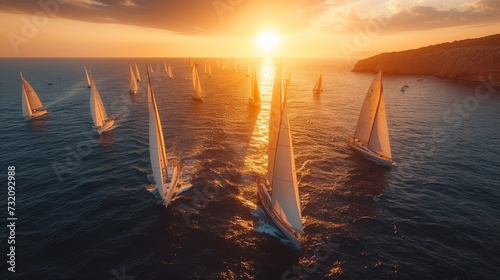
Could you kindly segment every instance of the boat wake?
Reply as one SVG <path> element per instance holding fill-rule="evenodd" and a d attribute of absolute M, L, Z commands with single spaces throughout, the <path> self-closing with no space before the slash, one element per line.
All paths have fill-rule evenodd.
<path fill-rule="evenodd" d="M 273 223 L 269 221 L 264 209 L 265 208 L 263 208 L 259 206 L 254 210 L 250 211 L 251 215 L 258 218 L 257 224 L 256 222 L 255 225 L 254 231 L 258 232 L 259 233 L 265 233 L 272 236 L 277 238 L 284 244 L 288 246 L 292 244 L 286 237 L 282 235 L 280 231 Z"/>

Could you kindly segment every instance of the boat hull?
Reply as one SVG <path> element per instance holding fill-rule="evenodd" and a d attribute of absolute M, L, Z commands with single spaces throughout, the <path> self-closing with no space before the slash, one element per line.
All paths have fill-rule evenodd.
<path fill-rule="evenodd" d="M 36 111 L 30 116 L 25 116 L 24 118 L 28 121 L 41 116 L 48 114 L 48 111 L 46 110 L 39 110 L 41 111 Z"/>
<path fill-rule="evenodd" d="M 353 150 L 357 152 L 363 156 L 367 159 L 372 161 L 380 165 L 387 166 L 389 167 L 397 164 L 392 160 L 381 156 L 377 154 L 370 150 L 362 144 L 355 141 L 352 137 L 348 142 L 348 144 Z"/>
<path fill-rule="evenodd" d="M 193 93 L 192 98 L 196 100 L 202 101 L 205 99 L 201 96 L 196 94 L 194 94 Z"/>
<path fill-rule="evenodd" d="M 101 134 L 106 131 L 110 129 L 114 124 L 115 120 L 113 119 L 109 119 L 103 126 L 97 127 L 97 130 L 99 134 Z"/>
<path fill-rule="evenodd" d="M 266 185 L 259 181 L 258 186 L 258 194 L 261 201 L 263 205 L 264 209 L 273 222 L 287 238 L 292 244 L 295 249 L 300 249 L 301 236 L 299 232 L 295 231 L 291 226 L 280 218 L 274 210 L 271 204 L 271 198 L 269 194 L 269 190 Z"/>

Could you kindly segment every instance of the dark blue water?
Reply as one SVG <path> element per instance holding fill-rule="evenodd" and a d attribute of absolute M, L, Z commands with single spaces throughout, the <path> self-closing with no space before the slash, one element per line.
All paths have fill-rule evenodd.
<path fill-rule="evenodd" d="M 192 87 L 187 59 L 136 59 L 144 78 L 147 62 L 155 67 L 153 82 L 168 149 L 182 158 L 181 192 L 166 210 L 153 188 L 148 147 L 148 114 L 145 82 L 141 83 L 138 96 L 128 95 L 128 59 L 1 59 L 0 64 L 0 158 L 5 186 L 8 166 L 16 167 L 16 273 L 7 272 L 7 187 L 0 192 L 2 229 L 1 233 L 2 279 L 124 279 L 128 276 L 144 279 L 323 279 L 497 279 L 500 274 L 500 140 L 500 90 L 481 99 L 475 97 L 476 84 L 416 76 L 384 76 L 384 84 L 393 156 L 398 165 L 390 169 L 378 166 L 353 153 L 345 143 L 353 133 L 364 97 L 374 74 L 350 72 L 352 65 L 333 60 L 284 60 L 291 70 L 289 113 L 299 179 L 305 229 L 304 242 L 300 252 L 294 252 L 266 218 L 257 198 L 256 180 L 265 176 L 269 106 L 274 74 L 274 61 L 267 59 L 257 60 L 263 104 L 261 111 L 248 107 L 250 79 L 244 77 L 245 66 L 233 71 L 214 70 L 213 78 L 201 77 L 201 84 L 208 97 L 201 103 L 190 98 Z M 100 137 L 92 126 L 83 65 L 91 70 L 109 115 L 116 116 L 116 128 Z M 51 113 L 29 122 L 22 119 L 20 69 Z M 324 92 L 319 96 L 312 95 L 312 88 L 321 72 L 324 79 Z M 162 70 L 164 61 L 171 62 L 176 79 L 168 80 Z M 462 114 L 452 111 L 461 104 L 466 106 Z M 411 87 L 404 93 L 398 91 L 405 82 Z"/>

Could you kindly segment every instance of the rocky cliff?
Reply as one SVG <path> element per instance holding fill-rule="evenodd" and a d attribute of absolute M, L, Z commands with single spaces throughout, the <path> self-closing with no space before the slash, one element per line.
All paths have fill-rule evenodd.
<path fill-rule="evenodd" d="M 446 78 L 470 81 L 478 81 L 480 76 L 487 78 L 491 73 L 493 81 L 500 81 L 500 34 L 480 38 L 457 41 L 424 47 L 422 48 L 397 52 L 384 53 L 365 59 L 358 61 L 354 67 L 353 72 L 373 72 L 377 70 L 383 65 L 383 72 L 386 74 L 404 74 L 429 75 Z"/>

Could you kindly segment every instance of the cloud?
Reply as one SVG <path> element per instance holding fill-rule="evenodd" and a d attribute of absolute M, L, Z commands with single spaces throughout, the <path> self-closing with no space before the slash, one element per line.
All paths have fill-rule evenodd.
<path fill-rule="evenodd" d="M 127 25 L 155 28 L 185 34 L 220 35 L 254 35 L 260 28 L 274 28 L 277 32 L 288 33 L 309 27 L 313 18 L 324 11 L 324 3 L 332 0 L 276 0 L 272 1 L 264 0 L 72 0 L 65 4 L 61 4 L 57 17 L 93 22 L 107 22 L 112 21 Z M 0 11 L 32 14 L 43 10 L 33 1 L 3 0 L 0 3 Z M 57 0 L 39 0 L 45 3 Z"/>
<path fill-rule="evenodd" d="M 396 33 L 408 31 L 417 31 L 459 26 L 468 26 L 498 24 L 500 21 L 500 1 L 496 0 L 479 0 L 456 6 L 446 6 L 440 5 L 436 7 L 431 6 L 417 5 L 405 7 L 398 1 L 386 1 L 384 6 L 367 13 L 365 8 L 365 13 L 360 12 L 363 4 L 353 5 L 333 8 L 329 10 L 318 19 L 314 24 L 318 29 L 329 32 L 339 34 L 349 34 L 358 32 L 374 22 L 383 23 L 380 30 L 381 34 Z"/>

